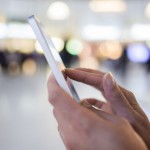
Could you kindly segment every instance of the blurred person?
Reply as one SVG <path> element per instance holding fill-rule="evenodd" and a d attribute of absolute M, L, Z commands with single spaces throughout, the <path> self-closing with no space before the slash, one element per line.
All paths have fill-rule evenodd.
<path fill-rule="evenodd" d="M 6 59 L 7 53 L 5 49 L 4 51 L 0 51 L 0 64 L 4 70 L 4 72 L 6 72 L 8 65 L 8 63 Z"/>
<path fill-rule="evenodd" d="M 114 69 L 117 71 L 121 71 L 120 72 L 121 75 L 124 79 L 127 72 L 128 63 L 129 61 L 127 55 L 127 49 L 125 46 L 121 57 L 115 61 L 113 60 L 115 63 Z"/>
<path fill-rule="evenodd" d="M 49 101 L 53 105 L 54 109 L 54 115 L 58 123 L 58 129 L 64 143 L 67 149 L 71 149 L 92 150 L 96 149 L 104 150 L 102 149 L 121 150 L 132 149 L 141 150 L 150 149 L 150 126 L 149 121 L 147 117 L 138 104 L 133 94 L 129 91 L 123 88 L 119 85 L 115 81 L 110 73 L 105 74 L 105 73 L 89 69 L 75 69 L 73 70 L 69 69 L 65 69 L 65 74 L 72 79 L 81 82 L 91 85 L 100 90 L 108 102 L 105 103 L 101 101 L 93 99 L 87 99 L 81 102 L 81 105 L 79 105 L 66 93 L 59 87 L 55 80 L 53 76 L 51 75 L 48 81 L 48 85 Z M 98 107 L 97 109 L 93 107 L 92 106 Z"/>

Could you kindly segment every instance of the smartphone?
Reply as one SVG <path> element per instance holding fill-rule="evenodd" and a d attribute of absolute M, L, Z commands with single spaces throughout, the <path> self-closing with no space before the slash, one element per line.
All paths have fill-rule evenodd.
<path fill-rule="evenodd" d="M 74 100 L 78 103 L 80 102 L 80 99 L 75 89 L 71 80 L 67 76 L 67 79 L 65 79 L 63 74 L 62 71 L 63 70 L 65 69 L 65 66 L 61 58 L 52 41 L 50 37 L 48 37 L 46 33 L 45 34 L 44 29 L 39 20 L 36 16 L 33 15 L 28 17 L 28 21 L 36 37 L 42 48 L 44 52 L 45 57 L 53 73 L 56 80 L 61 88 L 71 96 L 72 96 Z"/>

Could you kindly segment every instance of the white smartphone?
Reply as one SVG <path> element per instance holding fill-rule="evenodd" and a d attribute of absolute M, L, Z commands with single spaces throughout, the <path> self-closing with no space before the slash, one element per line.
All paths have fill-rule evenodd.
<path fill-rule="evenodd" d="M 28 16 L 28 21 L 40 44 L 44 52 L 44 54 L 49 65 L 53 73 L 56 80 L 61 88 L 71 96 L 75 99 L 75 101 L 79 103 L 80 101 L 80 99 L 70 79 L 69 78 L 65 79 L 61 71 L 65 69 L 65 66 L 61 58 L 52 41 L 46 34 L 44 31 L 38 18 L 33 15 L 29 17 Z"/>

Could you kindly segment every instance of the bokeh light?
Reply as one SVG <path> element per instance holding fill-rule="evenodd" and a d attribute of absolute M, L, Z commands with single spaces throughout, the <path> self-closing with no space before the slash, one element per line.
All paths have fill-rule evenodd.
<path fill-rule="evenodd" d="M 33 59 L 29 58 L 30 59 L 25 60 L 22 66 L 22 72 L 26 75 L 34 75 L 35 74 L 37 69 L 37 65 L 35 61 Z"/>
<path fill-rule="evenodd" d="M 150 17 L 150 3 L 148 3 L 145 10 L 145 14 L 149 19 Z"/>
<path fill-rule="evenodd" d="M 53 42 L 55 47 L 58 52 L 61 52 L 64 48 L 64 44 L 65 46 L 64 41 L 60 38 L 56 37 L 52 37 L 52 42 Z"/>
<path fill-rule="evenodd" d="M 81 68 L 85 68 L 98 69 L 100 64 L 96 58 L 92 56 L 88 57 L 84 59 L 81 59 L 79 65 Z"/>
<path fill-rule="evenodd" d="M 6 46 L 10 53 L 11 52 L 16 52 L 16 51 L 24 54 L 28 54 L 32 53 L 34 48 L 33 43 L 33 41 L 31 40 L 15 39 L 10 39 L 5 42 L 7 42 L 7 46 Z"/>
<path fill-rule="evenodd" d="M 83 48 L 83 43 L 79 40 L 75 39 L 72 39 L 68 40 L 66 47 L 67 52 L 71 54 L 72 55 L 78 55 L 82 52 Z"/>
<path fill-rule="evenodd" d="M 82 33 L 82 37 L 86 40 L 92 41 L 103 40 L 108 40 L 119 39 L 120 35 L 121 35 L 121 31 L 120 30 L 117 26 L 107 25 L 96 25 L 92 24 L 94 25 L 90 24 L 92 25 L 88 25 L 84 27 Z"/>
<path fill-rule="evenodd" d="M 127 9 L 126 6 L 125 2 L 122 0 L 117 1 L 119 0 L 112 0 L 114 1 L 108 0 L 91 0 L 91 2 L 89 4 L 90 9 L 95 12 L 101 12 L 105 13 L 116 12 L 123 12 Z"/>
<path fill-rule="evenodd" d="M 6 18 L 4 14 L 0 12 L 0 22 L 4 23 L 6 20 Z"/>
<path fill-rule="evenodd" d="M 135 43 L 137 44 L 130 44 L 127 49 L 127 55 L 130 61 L 135 62 L 133 63 L 137 63 L 139 62 L 143 63 L 147 62 L 150 58 L 150 52 L 146 46 L 146 45 L 139 43 Z"/>
<path fill-rule="evenodd" d="M 111 59 L 115 60 L 120 58 L 122 55 L 122 50 L 123 52 L 121 44 L 119 42 L 115 41 L 105 41 L 107 42 L 102 42 L 99 47 L 98 50 L 99 57 L 102 57 Z"/>
<path fill-rule="evenodd" d="M 83 49 L 79 55 L 79 58 L 82 59 L 80 60 L 85 59 L 89 57 L 92 56 L 92 48 L 90 44 L 86 43 L 85 43 L 83 47 Z"/>
<path fill-rule="evenodd" d="M 56 1 L 54 2 L 49 6 L 47 14 L 48 18 L 52 19 L 53 20 L 64 20 L 68 18 L 70 14 L 70 11 L 68 5 L 64 2 L 60 1 Z"/>
<path fill-rule="evenodd" d="M 65 45 L 63 40 L 61 38 L 55 37 L 53 37 L 51 38 L 54 45 L 57 51 L 60 52 L 64 49 L 64 45 Z M 34 44 L 36 52 L 40 54 L 43 54 L 44 52 L 40 44 L 39 43 L 37 39 L 35 42 L 35 46 Z"/>

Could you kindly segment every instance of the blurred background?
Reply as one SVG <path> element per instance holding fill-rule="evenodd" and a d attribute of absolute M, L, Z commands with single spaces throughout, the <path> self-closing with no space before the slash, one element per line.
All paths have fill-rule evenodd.
<path fill-rule="evenodd" d="M 47 98 L 47 80 L 50 70 L 44 57 L 43 52 L 32 31 L 27 21 L 27 17 L 34 14 L 40 19 L 45 28 L 46 32 L 52 39 L 64 62 L 67 67 L 79 67 L 90 68 L 108 72 L 111 71 L 118 82 L 123 86 L 129 89 L 135 94 L 138 101 L 150 119 L 150 0 L 86 0 L 63 0 L 59 1 L 55 0 L 0 0 L 1 3 L 0 8 L 0 149 L 3 150 L 42 150 L 49 150 L 47 149 L 61 150 L 65 149 L 57 131 L 57 124 L 52 113 L 52 108 L 49 104 Z M 79 94 L 80 98 L 92 97 L 104 100 L 100 93 L 91 87 L 80 83 L 74 82 L 75 87 Z"/>

